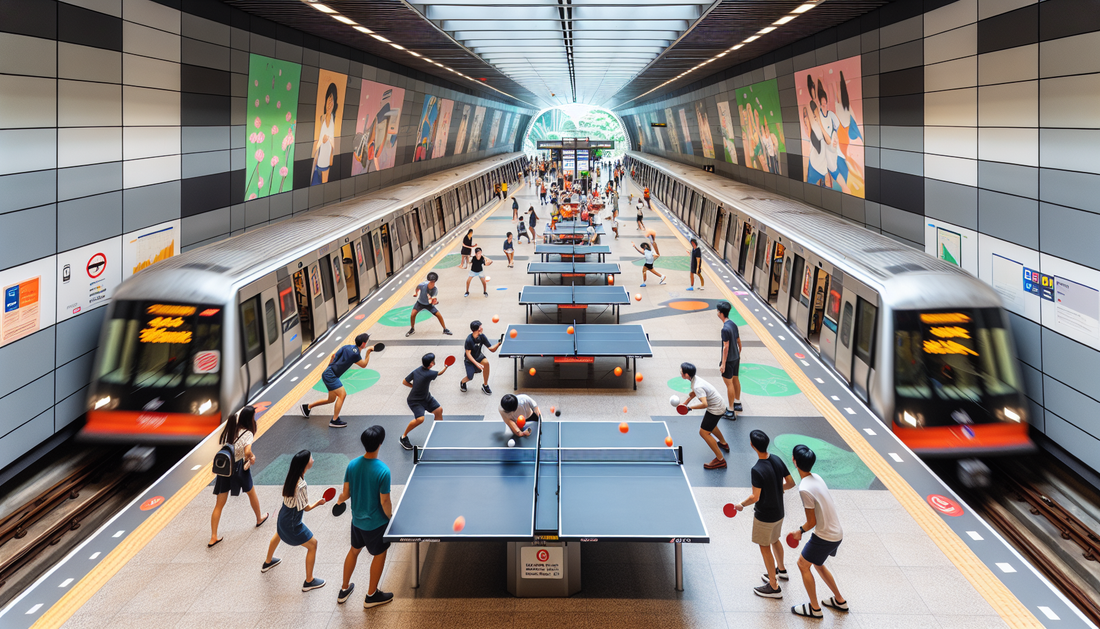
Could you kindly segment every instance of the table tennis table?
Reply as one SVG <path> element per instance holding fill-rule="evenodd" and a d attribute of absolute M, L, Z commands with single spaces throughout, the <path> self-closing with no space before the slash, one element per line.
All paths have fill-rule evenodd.
<path fill-rule="evenodd" d="M 548 238 L 552 241 L 556 238 L 559 242 L 570 241 L 581 241 L 587 237 L 587 231 L 588 225 L 584 224 L 566 225 L 558 224 L 552 229 L 542 231 L 543 236 Z M 606 228 L 601 224 L 592 226 L 597 237 L 606 235 Z"/>
<path fill-rule="evenodd" d="M 539 357 L 553 357 L 555 365 L 566 366 L 572 364 L 582 365 L 587 376 L 587 366 L 594 363 L 596 358 L 612 357 L 624 359 L 626 372 L 636 372 L 637 358 L 653 357 L 652 347 L 642 325 L 613 325 L 585 324 L 573 325 L 574 334 L 567 334 L 568 324 L 509 324 L 498 353 L 503 357 L 512 357 L 515 366 L 514 390 L 518 389 L 518 377 L 526 358 Z M 516 338 L 511 337 L 511 330 L 517 330 Z M 633 388 L 637 390 L 637 384 L 632 376 Z"/>
<path fill-rule="evenodd" d="M 610 307 L 617 325 L 622 305 L 630 305 L 630 297 L 625 287 L 619 286 L 527 286 L 521 289 L 519 296 L 519 304 L 526 307 L 526 323 L 530 323 L 530 319 L 535 309 L 542 310 L 542 306 L 549 305 L 556 306 L 559 323 L 577 322 L 586 323 L 587 309 L 590 305 Z"/>
<path fill-rule="evenodd" d="M 424 446 L 413 447 L 414 466 L 384 534 L 386 542 L 415 542 L 413 587 L 420 586 L 420 542 L 493 541 L 550 547 L 574 545 L 576 588 L 562 596 L 580 590 L 579 542 L 654 542 L 675 544 L 676 590 L 683 591 L 682 543 L 709 543 L 709 535 L 683 466 L 682 448 L 664 445 L 669 433 L 665 422 L 632 422 L 626 435 L 620 432 L 618 421 L 531 421 L 532 435 L 517 439 L 515 447 L 506 447 L 512 435 L 500 421 L 434 421 Z M 527 588 L 537 587 L 552 579 L 572 578 L 574 570 L 563 570 L 557 575 L 528 580 Z M 460 515 L 466 526 L 456 533 L 454 523 Z M 516 593 L 524 589 L 510 581 L 509 590 Z M 510 579 L 522 580 L 509 568 Z"/>
<path fill-rule="evenodd" d="M 528 263 L 527 273 L 534 276 L 534 281 L 536 285 L 540 284 L 540 277 L 545 274 L 560 274 L 564 285 L 567 280 L 574 281 L 579 277 L 582 284 L 587 281 L 587 275 L 603 275 L 608 277 L 622 273 L 618 263 L 604 262 L 580 262 L 564 261 L 562 262 L 532 262 Z M 605 280 L 604 284 L 609 283 Z"/>
<path fill-rule="evenodd" d="M 611 253 L 609 245 L 548 244 L 538 243 L 535 247 L 534 254 L 542 257 L 542 262 L 548 262 L 551 255 L 558 255 L 564 261 L 577 261 L 584 262 L 589 255 L 595 256 L 597 262 L 605 262 L 605 256 Z"/>

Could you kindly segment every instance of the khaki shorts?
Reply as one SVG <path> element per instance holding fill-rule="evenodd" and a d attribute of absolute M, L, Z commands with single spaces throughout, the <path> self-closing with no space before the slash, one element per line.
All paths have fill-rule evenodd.
<path fill-rule="evenodd" d="M 769 546 L 779 541 L 781 534 L 783 520 L 770 523 L 759 520 L 754 518 L 752 533 L 752 542 L 757 545 L 762 546 Z"/>

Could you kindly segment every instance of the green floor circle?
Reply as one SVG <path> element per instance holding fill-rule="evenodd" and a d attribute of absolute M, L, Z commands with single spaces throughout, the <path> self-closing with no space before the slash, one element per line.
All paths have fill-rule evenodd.
<path fill-rule="evenodd" d="M 380 378 L 379 372 L 368 368 L 359 369 L 361 368 L 352 367 L 349 371 L 344 374 L 340 379 L 343 384 L 345 389 L 348 394 L 354 394 L 369 388 L 378 382 Z M 328 391 L 321 379 L 312 388 L 316 391 L 326 394 Z"/>
<path fill-rule="evenodd" d="M 441 259 L 432 269 L 445 269 L 455 267 L 459 265 L 461 256 L 460 254 L 448 254 Z"/>
<path fill-rule="evenodd" d="M 680 377 L 675 377 L 668 380 L 666 384 L 671 389 L 678 392 L 686 394 L 691 392 L 690 382 Z"/>
<path fill-rule="evenodd" d="M 412 305 L 396 308 L 389 311 L 380 318 L 379 324 L 390 327 L 405 327 L 409 326 L 410 318 L 412 311 Z M 415 321 L 421 323 L 435 317 L 426 310 L 420 310 Z"/>
<path fill-rule="evenodd" d="M 790 396 L 800 393 L 798 387 L 788 375 L 781 369 L 765 365 L 741 363 L 739 375 L 742 392 L 751 395 L 774 397 Z"/>
<path fill-rule="evenodd" d="M 654 264 L 655 268 L 687 272 L 690 268 L 690 256 L 662 256 L 657 258 Z M 644 265 L 644 257 L 633 262 L 634 266 L 640 267 Z"/>
<path fill-rule="evenodd" d="M 791 434 L 781 434 L 774 437 L 768 449 L 772 453 L 780 457 L 788 466 L 793 475 L 798 476 L 791 460 L 794 447 L 800 444 L 808 446 L 817 457 L 812 471 L 822 477 L 831 489 L 869 489 L 876 478 L 859 457 L 853 452 L 846 450 L 826 441 L 805 435 Z"/>

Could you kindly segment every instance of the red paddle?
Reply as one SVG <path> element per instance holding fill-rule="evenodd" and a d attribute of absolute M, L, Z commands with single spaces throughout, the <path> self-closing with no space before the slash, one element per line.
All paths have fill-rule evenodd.
<path fill-rule="evenodd" d="M 787 534 L 786 539 L 787 545 L 795 549 L 798 545 L 798 541 L 792 532 Z"/>
<path fill-rule="evenodd" d="M 685 415 L 688 414 L 689 410 L 690 410 L 688 406 L 684 404 L 681 404 L 676 407 L 677 412 L 681 415 Z"/>
<path fill-rule="evenodd" d="M 723 510 L 724 515 L 729 518 L 734 518 L 737 514 L 738 511 L 735 505 L 731 503 L 727 503 L 729 504 L 724 505 Z"/>
<path fill-rule="evenodd" d="M 333 486 L 324 491 L 323 495 L 323 499 L 327 502 L 332 501 L 336 496 L 336 490 Z"/>
<path fill-rule="evenodd" d="M 445 366 L 452 366 L 456 361 L 456 360 L 455 356 L 451 355 L 446 358 L 444 362 Z"/>

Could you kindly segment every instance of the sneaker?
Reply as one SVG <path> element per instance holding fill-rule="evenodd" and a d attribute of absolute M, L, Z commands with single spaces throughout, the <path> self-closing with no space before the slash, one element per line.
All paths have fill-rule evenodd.
<path fill-rule="evenodd" d="M 407 436 L 403 436 L 399 438 L 399 442 L 402 447 L 407 450 L 412 450 L 413 446 Z"/>
<path fill-rule="evenodd" d="M 727 467 L 727 462 L 723 459 L 714 458 L 711 462 L 704 464 L 704 469 L 709 470 L 725 468 Z"/>
<path fill-rule="evenodd" d="M 452 333 L 449 329 L 445 328 L 444 328 L 442 332 L 445 335 L 452 335 Z"/>
<path fill-rule="evenodd" d="M 261 572 L 265 573 L 281 563 L 281 558 L 273 557 L 272 561 L 263 563 L 261 568 Z"/>
<path fill-rule="evenodd" d="M 701 286 L 696 289 L 696 290 L 701 291 L 703 291 L 705 287 Z"/>
<path fill-rule="evenodd" d="M 784 570 L 776 570 L 776 576 L 778 580 L 789 580 L 789 575 L 788 571 Z M 765 571 L 761 576 L 763 583 L 769 583 L 768 575 Z"/>
<path fill-rule="evenodd" d="M 774 599 L 782 598 L 782 588 L 777 586 L 774 590 L 770 585 L 770 583 L 765 583 L 764 585 L 754 588 L 753 590 L 756 595 L 767 598 L 776 598 Z"/>
<path fill-rule="evenodd" d="M 304 592 L 320 588 L 324 586 L 326 582 L 325 580 L 318 578 L 314 578 L 312 581 L 304 582 L 302 587 L 302 591 Z"/>
<path fill-rule="evenodd" d="M 334 419 L 329 421 L 329 428 L 342 428 L 347 427 L 347 423 L 345 421 L 338 419 Z"/>
<path fill-rule="evenodd" d="M 394 597 L 393 593 L 385 593 L 379 589 L 372 595 L 368 595 L 364 601 L 364 608 L 367 609 L 388 603 L 392 601 Z"/>
<path fill-rule="evenodd" d="M 660 280 L 660 285 L 664 285 L 666 281 L 666 277 L 662 277 Z"/>
<path fill-rule="evenodd" d="M 465 393 L 466 391 L 467 393 L 467 386 L 465 382 L 460 382 L 460 391 Z"/>
<path fill-rule="evenodd" d="M 741 412 L 743 411 L 742 404 L 739 402 L 735 402 L 734 405 L 733 410 L 736 412 Z"/>
<path fill-rule="evenodd" d="M 469 297 L 469 292 L 465 292 L 464 295 L 464 297 Z"/>
<path fill-rule="evenodd" d="M 728 443 L 724 443 L 718 442 L 718 444 L 717 444 L 722 451 L 728 453 L 730 452 L 730 447 Z"/>
<path fill-rule="evenodd" d="M 405 336 L 408 337 L 414 334 L 415 333 L 415 329 L 414 328 L 410 328 L 410 329 L 406 334 Z"/>
<path fill-rule="evenodd" d="M 735 411 L 727 409 L 727 411 L 723 414 L 723 418 L 732 421 L 737 421 L 737 416 Z"/>
<path fill-rule="evenodd" d="M 695 289 L 693 287 L 689 287 L 685 290 L 690 291 L 694 291 Z"/>
<path fill-rule="evenodd" d="M 302 404 L 301 407 L 302 413 L 305 417 L 309 418 L 311 412 L 309 407 L 308 404 Z"/>
<path fill-rule="evenodd" d="M 485 297 L 488 297 L 488 294 L 489 293 L 485 292 L 483 293 Z"/>
<path fill-rule="evenodd" d="M 338 604 L 342 604 L 345 603 L 352 593 L 355 587 L 355 583 L 351 583 L 347 589 L 341 589 L 338 594 Z"/>
<path fill-rule="evenodd" d="M 482 385 L 481 390 L 487 395 L 492 395 L 492 391 L 488 385 Z"/>
<path fill-rule="evenodd" d="M 640 287 L 646 287 L 646 285 L 647 284 L 644 283 L 640 284 Z"/>

